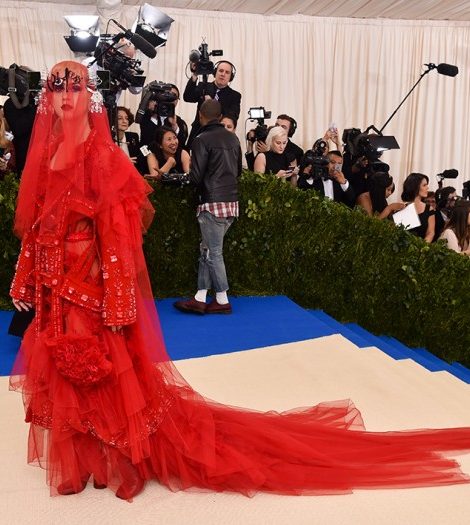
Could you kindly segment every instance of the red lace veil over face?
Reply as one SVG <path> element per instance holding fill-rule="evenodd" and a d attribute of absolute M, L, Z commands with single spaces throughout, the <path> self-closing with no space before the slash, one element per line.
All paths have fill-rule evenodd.
<path fill-rule="evenodd" d="M 135 186 L 133 194 L 147 195 L 151 190 L 129 163 L 116 150 L 111 137 L 106 111 L 102 104 L 102 98 L 89 76 L 87 68 L 81 64 L 71 61 L 59 62 L 52 68 L 41 94 L 26 164 L 22 175 L 14 226 L 15 232 L 20 238 L 37 222 L 43 232 L 53 234 L 57 228 L 58 208 L 66 195 L 72 195 L 76 200 L 84 197 L 93 205 L 95 213 L 123 198 L 122 190 L 133 178 Z M 91 174 L 86 172 L 87 161 L 90 144 L 97 142 L 111 153 L 108 166 L 102 164 L 103 171 L 111 177 L 112 185 L 105 187 L 110 181 L 106 174 L 89 182 Z M 152 213 L 147 205 L 145 221 L 148 226 Z"/>

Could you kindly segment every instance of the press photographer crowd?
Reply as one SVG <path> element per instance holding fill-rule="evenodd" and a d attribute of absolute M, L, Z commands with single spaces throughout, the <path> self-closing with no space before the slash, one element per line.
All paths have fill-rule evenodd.
<path fill-rule="evenodd" d="M 374 133 L 354 128 L 345 129 L 341 136 L 335 123 L 306 150 L 293 142 L 298 124 L 293 117 L 281 112 L 270 126 L 271 113 L 262 107 L 252 107 L 249 111 L 249 120 L 258 124 L 246 133 L 244 164 L 252 172 L 271 175 L 303 191 L 316 191 L 321 195 L 350 207 L 361 207 L 366 214 L 404 225 L 409 232 L 429 242 L 444 240 L 449 248 L 470 256 L 470 181 L 464 184 L 463 196 L 459 197 L 454 187 L 444 185 L 443 180 L 458 177 L 457 170 L 447 170 L 438 175 L 439 189 L 434 193 L 429 190 L 429 176 L 419 173 L 410 173 L 400 189 L 395 188 L 391 167 L 380 160 L 382 149 L 380 139 L 387 138 L 372 126 Z M 91 57 L 83 60 L 99 79 L 114 139 L 144 177 L 165 183 L 182 184 L 191 182 L 191 172 L 195 162 L 193 147 L 194 140 L 214 124 L 235 134 L 239 120 L 242 95 L 229 86 L 236 76 L 236 68 L 229 60 L 221 59 L 215 64 L 210 57 L 222 55 L 222 50 L 210 50 L 205 42 L 190 53 L 186 72 L 188 79 L 181 96 L 179 86 L 154 80 L 146 83 L 139 61 L 135 59 L 135 46 L 150 57 L 152 52 L 134 34 L 127 32 L 108 40 L 102 39 Z M 28 68 L 14 64 L 8 68 L 0 68 L 0 95 L 9 95 L 0 111 L 0 179 L 8 172 L 15 172 L 20 176 L 25 163 L 31 132 L 36 112 L 37 95 L 41 88 L 40 78 Z M 176 112 L 181 98 L 184 102 L 197 105 L 196 114 L 190 128 Z M 118 103 L 121 93 L 125 88 L 141 98 L 136 114 Z M 216 120 L 201 122 L 201 107 L 206 100 L 217 101 L 215 114 L 220 115 Z M 443 71 L 445 65 L 425 64 L 451 77 L 457 73 Z M 387 202 L 396 191 L 400 197 L 396 202 Z M 134 123 L 141 133 L 128 130 Z"/>

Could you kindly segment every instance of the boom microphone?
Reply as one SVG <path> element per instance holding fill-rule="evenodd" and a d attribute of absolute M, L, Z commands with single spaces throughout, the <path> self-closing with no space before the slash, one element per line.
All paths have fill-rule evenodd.
<path fill-rule="evenodd" d="M 457 66 L 442 63 L 437 66 L 437 69 L 438 73 L 442 74 L 447 76 L 454 77 L 458 74 L 459 71 Z"/>
<path fill-rule="evenodd" d="M 146 56 L 150 58 L 154 58 L 157 53 L 155 49 L 146 39 L 139 35 L 134 33 L 131 31 L 124 28 L 123 26 L 113 19 L 110 19 L 124 32 L 123 37 L 127 39 L 139 50 L 143 52 Z"/>
<path fill-rule="evenodd" d="M 458 177 L 458 170 L 456 169 L 446 169 L 441 173 L 436 176 L 443 179 L 454 179 Z"/>

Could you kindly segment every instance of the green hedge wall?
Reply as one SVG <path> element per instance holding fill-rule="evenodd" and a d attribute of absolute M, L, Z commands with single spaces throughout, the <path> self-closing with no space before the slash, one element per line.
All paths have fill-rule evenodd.
<path fill-rule="evenodd" d="M 346 322 L 356 322 L 375 333 L 391 335 L 412 346 L 423 346 L 448 361 L 459 361 L 470 367 L 470 259 L 452 252 L 441 244 L 429 245 L 388 222 L 367 217 L 359 210 L 352 210 L 324 199 L 313 192 L 302 192 L 279 180 L 246 172 L 241 179 L 241 217 L 228 232 L 225 245 L 225 257 L 232 294 L 285 294 L 306 308 L 321 308 L 339 320 Z M 155 295 L 159 297 L 182 296 L 194 292 L 196 284 L 198 248 L 198 229 L 195 217 L 195 198 L 192 188 L 179 188 L 157 185 L 152 197 L 156 210 L 156 219 L 146 236 L 145 250 Z M 18 245 L 11 235 L 11 222 L 17 186 L 11 176 L 0 183 L 0 254 L 3 259 L 0 271 L 0 297 L 4 308 L 8 304 L 7 293 Z"/>

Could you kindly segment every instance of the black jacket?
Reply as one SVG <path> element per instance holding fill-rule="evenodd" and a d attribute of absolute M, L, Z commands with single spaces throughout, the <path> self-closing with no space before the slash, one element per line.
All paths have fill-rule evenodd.
<path fill-rule="evenodd" d="M 339 183 L 335 180 L 333 180 L 333 193 L 335 202 L 341 202 L 346 205 L 350 207 L 354 207 L 355 201 L 355 194 L 351 184 L 350 183 L 348 189 L 344 191 Z M 315 177 L 311 186 L 307 181 L 305 177 L 300 176 L 297 183 L 298 188 L 305 190 L 311 189 L 315 190 L 319 193 L 324 196 L 325 194 L 322 177 Z"/>
<path fill-rule="evenodd" d="M 200 196 L 200 203 L 217 202 L 232 202 L 238 200 L 238 178 L 241 174 L 242 164 L 242 157 L 240 144 L 236 134 L 226 130 L 218 121 L 212 121 L 202 127 L 199 134 L 193 141 L 191 169 L 189 175 L 191 183 L 197 186 Z"/>
<path fill-rule="evenodd" d="M 13 144 L 15 149 L 16 161 L 16 170 L 18 174 L 23 170 L 25 163 L 31 135 L 36 113 L 36 107 L 32 101 L 29 105 L 22 109 L 16 108 L 10 98 L 5 101 L 4 108 L 4 115 L 10 129 L 14 135 Z"/>
<path fill-rule="evenodd" d="M 140 152 L 139 147 L 139 137 L 137 133 L 133 132 L 127 132 L 126 130 L 125 134 L 125 138 L 127 145 L 130 157 L 138 157 Z"/>
<path fill-rule="evenodd" d="M 293 143 L 289 138 L 286 146 L 285 151 L 285 152 L 296 159 L 297 163 L 297 165 L 300 165 L 304 152 L 301 147 L 294 143 Z"/>
<path fill-rule="evenodd" d="M 127 144 L 128 151 L 129 153 L 129 157 L 135 157 L 136 161 L 135 166 L 141 174 L 145 174 L 149 172 L 146 159 L 142 154 L 139 147 L 139 136 L 136 132 L 131 132 L 125 131 L 125 141 Z"/>
<path fill-rule="evenodd" d="M 187 142 L 187 147 L 190 148 L 193 140 L 199 132 L 201 127 L 199 119 L 199 109 L 205 99 L 205 95 L 209 95 L 212 99 L 216 97 L 217 88 L 214 82 L 207 83 L 203 82 L 196 83 L 190 78 L 186 86 L 183 96 L 184 101 L 198 104 L 195 118 L 192 124 L 191 132 Z M 240 112 L 241 97 L 240 93 L 228 86 L 218 91 L 217 96 L 221 106 L 223 115 L 229 116 L 238 120 Z"/>

